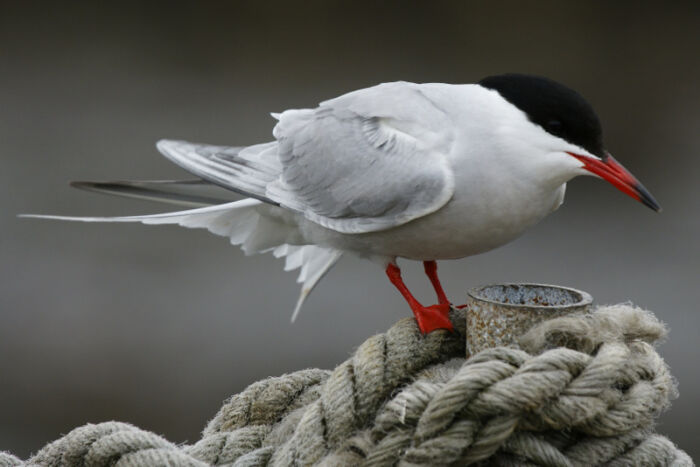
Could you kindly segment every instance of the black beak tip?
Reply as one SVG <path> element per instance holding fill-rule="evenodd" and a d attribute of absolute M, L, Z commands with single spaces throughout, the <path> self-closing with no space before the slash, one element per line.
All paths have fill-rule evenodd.
<path fill-rule="evenodd" d="M 640 197 L 640 201 L 646 206 L 658 213 L 662 212 L 662 208 L 652 195 L 648 191 L 645 187 L 640 184 L 636 187 Z"/>
<path fill-rule="evenodd" d="M 663 211 L 662 207 L 652 200 L 651 202 L 643 201 L 644 204 L 655 211 L 655 212 L 660 213 Z"/>

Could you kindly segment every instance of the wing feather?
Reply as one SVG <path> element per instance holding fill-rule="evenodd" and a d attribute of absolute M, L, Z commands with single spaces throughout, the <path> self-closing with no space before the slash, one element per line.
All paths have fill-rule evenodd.
<path fill-rule="evenodd" d="M 226 203 L 234 200 L 234 194 L 217 186 L 203 180 L 141 180 L 135 181 L 121 180 L 113 181 L 75 181 L 70 183 L 72 187 L 88 191 L 130 198 L 148 200 L 189 207 L 200 207 Z"/>
<path fill-rule="evenodd" d="M 322 103 L 316 109 L 292 109 L 275 116 L 279 120 L 272 133 L 278 141 L 243 148 L 189 143 L 182 141 L 161 140 L 156 146 L 166 157 L 203 179 L 259 200 L 303 213 L 307 219 L 338 232 L 353 234 L 389 229 L 436 211 L 449 201 L 454 191 L 453 173 L 448 160 L 453 140 L 451 121 L 422 85 L 398 81 L 356 91 Z"/>
<path fill-rule="evenodd" d="M 279 204 L 264 196 L 267 185 L 278 177 L 281 168 L 277 162 L 275 142 L 245 147 L 238 147 L 218 146 L 173 140 L 160 140 L 156 145 L 159 151 L 170 160 L 203 179 L 233 191 L 273 204 Z"/>
<path fill-rule="evenodd" d="M 282 205 L 303 212 L 307 218 L 324 226 L 345 233 L 361 233 L 391 228 L 435 211 L 450 199 L 454 191 L 453 175 L 447 159 L 452 141 L 449 122 L 444 112 L 422 92 L 420 86 L 409 83 L 390 83 L 351 93 L 323 103 L 316 109 L 289 110 L 281 114 L 273 133 L 279 142 L 278 155 L 282 168 L 281 176 L 267 187 L 266 196 Z"/>

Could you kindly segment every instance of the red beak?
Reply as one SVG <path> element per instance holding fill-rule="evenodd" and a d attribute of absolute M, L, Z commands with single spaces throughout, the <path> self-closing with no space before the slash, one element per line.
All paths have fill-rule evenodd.
<path fill-rule="evenodd" d="M 642 203 L 655 211 L 660 212 L 661 208 L 655 199 L 648 191 L 632 174 L 613 158 L 608 152 L 603 160 L 571 153 L 568 154 L 580 160 L 584 164 L 583 168 L 595 175 L 609 182 L 619 190 Z"/>

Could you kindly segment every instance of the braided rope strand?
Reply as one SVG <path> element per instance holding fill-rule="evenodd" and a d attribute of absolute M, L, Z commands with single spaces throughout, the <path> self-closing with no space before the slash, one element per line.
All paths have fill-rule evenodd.
<path fill-rule="evenodd" d="M 521 466 L 648 465 L 691 466 L 692 460 L 667 439 L 653 432 L 654 421 L 677 394 L 672 375 L 652 345 L 666 336 L 665 327 L 651 313 L 628 305 L 605 306 L 586 316 L 571 316 L 543 322 L 521 337 L 521 350 L 503 347 L 488 349 L 464 360 L 464 311 L 453 310 L 451 316 L 456 332 L 438 331 L 422 337 L 413 319 L 403 319 L 385 333 L 368 338 L 349 359 L 331 371 L 310 369 L 259 381 L 227 400 L 195 444 L 178 446 L 157 435 L 125 423 L 110 422 L 80 427 L 44 447 L 26 462 L 0 451 L 0 467 L 25 465 L 54 466 L 262 466 L 321 465 L 325 466 L 466 465 L 482 462 Z"/>

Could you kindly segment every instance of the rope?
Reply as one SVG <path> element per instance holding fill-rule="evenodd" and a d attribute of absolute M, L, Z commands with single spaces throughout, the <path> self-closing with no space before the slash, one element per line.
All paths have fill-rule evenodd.
<path fill-rule="evenodd" d="M 654 421 L 676 395 L 675 384 L 665 364 L 652 346 L 666 335 L 665 327 L 649 312 L 626 305 L 602 307 L 592 314 L 554 319 L 540 324 L 520 338 L 522 350 L 504 347 L 485 350 L 464 360 L 464 312 L 454 309 L 451 318 L 456 332 L 437 331 L 422 337 L 413 319 L 402 319 L 387 332 L 367 339 L 349 359 L 331 371 L 309 369 L 257 382 L 225 402 L 196 444 L 180 446 L 126 423 L 111 422 L 84 425 L 44 447 L 25 463 L 8 453 L 0 453 L 0 466 L 38 465 L 43 466 L 253 466 L 322 465 L 326 466 L 463 465 L 470 464 L 574 466 L 589 465 L 693 465 L 692 459 L 669 440 L 653 432 Z"/>

